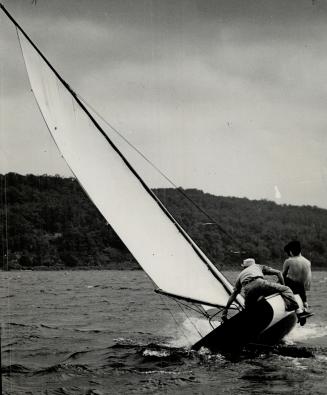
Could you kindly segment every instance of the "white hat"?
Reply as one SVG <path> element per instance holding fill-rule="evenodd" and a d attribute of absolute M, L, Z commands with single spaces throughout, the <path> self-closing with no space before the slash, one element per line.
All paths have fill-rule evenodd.
<path fill-rule="evenodd" d="M 242 261 L 244 262 L 240 265 L 243 267 L 248 267 L 252 265 L 253 264 L 255 264 L 255 259 L 253 258 L 248 258 Z"/>

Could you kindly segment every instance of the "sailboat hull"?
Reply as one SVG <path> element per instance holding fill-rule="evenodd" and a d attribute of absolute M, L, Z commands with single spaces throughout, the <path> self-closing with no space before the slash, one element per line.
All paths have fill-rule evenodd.
<path fill-rule="evenodd" d="M 218 352 L 225 351 L 230 352 L 235 351 L 250 343 L 265 344 L 273 345 L 281 341 L 283 337 L 291 331 L 297 322 L 297 317 L 295 312 L 286 312 L 284 302 L 280 295 L 274 295 L 274 296 L 260 300 L 253 308 L 244 310 L 237 314 L 215 329 L 195 344 L 191 349 L 198 350 L 202 347 L 207 348 L 214 352 Z"/>

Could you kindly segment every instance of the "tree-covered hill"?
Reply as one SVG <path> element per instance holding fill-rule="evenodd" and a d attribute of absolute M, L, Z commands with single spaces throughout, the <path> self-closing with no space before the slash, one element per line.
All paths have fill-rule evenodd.
<path fill-rule="evenodd" d="M 21 175 L 9 172 L 6 176 L 0 175 L 2 268 L 33 268 L 44 267 L 56 269 L 61 268 L 91 267 L 108 268 L 139 268 L 136 262 L 112 229 L 89 200 L 75 179 L 52 176 Z M 314 268 L 327 268 L 327 210 L 315 207 L 303 206 L 278 205 L 273 202 L 261 200 L 252 201 L 245 198 L 219 197 L 194 189 L 185 190 L 159 189 L 154 191 L 178 221 L 210 258 L 221 268 L 225 269 L 237 266 L 244 257 L 253 256 L 261 263 L 272 263 L 280 267 L 284 259 L 283 246 L 292 239 L 298 239 L 302 242 L 304 255 L 311 260 Z M 196 207 L 200 207 L 209 217 Z"/>

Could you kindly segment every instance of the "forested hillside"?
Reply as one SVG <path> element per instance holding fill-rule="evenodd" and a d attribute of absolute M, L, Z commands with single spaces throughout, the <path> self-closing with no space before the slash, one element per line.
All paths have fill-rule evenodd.
<path fill-rule="evenodd" d="M 75 179 L 50 176 L 19 175 L 11 173 L 4 176 L 0 174 L 1 210 L 1 268 L 76 268 L 80 267 L 119 268 L 139 268 L 123 244 L 86 196 Z M 289 240 L 297 238 L 303 243 L 303 254 L 311 260 L 314 268 L 327 268 L 327 210 L 309 206 L 301 207 L 286 205 L 281 206 L 269 201 L 251 201 L 245 198 L 221 197 L 211 195 L 195 189 L 185 190 L 159 189 L 154 191 L 168 208 L 173 215 L 218 267 L 225 269 L 237 266 L 244 257 L 253 256 L 261 263 L 272 263 L 280 267 L 284 258 L 283 247 Z M 190 200 L 194 201 L 210 218 L 204 215 Z"/>

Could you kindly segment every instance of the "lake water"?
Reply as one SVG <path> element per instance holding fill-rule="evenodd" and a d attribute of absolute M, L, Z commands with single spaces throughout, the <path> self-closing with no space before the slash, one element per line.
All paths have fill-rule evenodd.
<path fill-rule="evenodd" d="M 87 271 L 33 272 L 1 272 L 1 287 L 0 292 L 1 306 L 2 338 L 3 394 L 112 394 L 139 393 L 192 394 L 325 394 L 327 390 L 327 310 L 326 306 L 327 286 L 327 272 L 313 272 L 313 288 L 309 294 L 309 300 L 316 315 L 303 327 L 296 327 L 286 340 L 287 346 L 280 350 L 258 350 L 243 354 L 233 359 L 205 351 L 195 352 L 190 351 L 190 345 L 200 338 L 198 331 L 204 334 L 208 329 L 205 321 L 189 311 L 185 314 L 174 302 L 153 293 L 153 285 L 142 271 Z M 236 273 L 227 273 L 227 277 L 234 279 Z"/>

